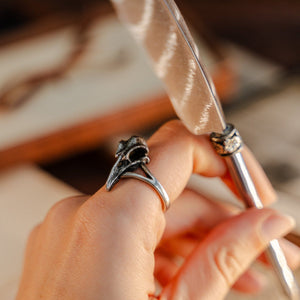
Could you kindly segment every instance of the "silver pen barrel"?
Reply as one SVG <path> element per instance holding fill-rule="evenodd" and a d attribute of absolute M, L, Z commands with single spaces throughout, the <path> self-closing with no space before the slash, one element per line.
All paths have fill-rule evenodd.
<path fill-rule="evenodd" d="M 227 164 L 233 180 L 244 202 L 247 207 L 255 207 L 259 209 L 263 208 L 263 204 L 259 197 L 246 165 L 242 154 L 240 151 L 242 147 L 242 141 L 236 129 L 229 123 L 228 126 L 223 135 L 214 133 L 211 136 L 211 140 L 217 151 L 220 155 L 224 155 L 225 160 Z M 272 240 L 266 250 L 267 256 L 275 271 L 283 289 L 288 298 L 292 300 L 299 300 L 300 298 L 299 287 L 293 274 L 287 263 L 285 256 L 277 240 Z"/>

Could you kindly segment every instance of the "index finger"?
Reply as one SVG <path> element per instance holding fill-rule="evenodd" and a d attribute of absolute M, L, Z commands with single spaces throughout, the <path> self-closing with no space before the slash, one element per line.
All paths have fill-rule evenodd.
<path fill-rule="evenodd" d="M 162 185 L 165 189 L 169 196 L 171 203 L 179 196 L 185 187 L 192 173 L 197 173 L 204 176 L 213 177 L 221 177 L 232 190 L 235 190 L 232 180 L 228 176 L 228 171 L 224 161 L 214 150 L 207 136 L 196 136 L 190 133 L 184 126 L 181 121 L 176 120 L 168 122 L 164 125 L 149 139 L 148 144 L 150 150 L 149 155 L 150 159 L 149 168 L 152 173 Z M 113 197 L 115 202 L 123 201 L 121 207 L 129 201 L 130 206 L 126 209 L 140 213 L 161 210 L 161 206 L 158 196 L 152 188 L 146 184 L 133 179 L 121 180 L 108 194 L 103 187 L 95 194 L 93 198 L 97 198 L 105 192 L 109 198 Z M 263 203 L 269 203 L 276 197 L 272 187 L 261 168 L 249 150 L 246 147 L 243 151 L 245 160 Z M 132 194 L 134 190 L 134 200 Z"/>
<path fill-rule="evenodd" d="M 165 189 L 170 199 L 171 203 L 179 196 L 185 187 L 192 173 L 196 173 L 206 176 L 224 176 L 227 170 L 225 163 L 221 157 L 215 153 L 207 136 L 196 136 L 187 131 L 182 122 L 177 120 L 166 123 L 148 140 L 150 162 L 147 167 Z M 122 220 L 124 216 L 129 219 L 134 228 L 138 223 L 142 232 L 150 231 L 156 235 L 155 241 L 159 239 L 164 228 L 165 221 L 159 197 L 154 189 L 149 185 L 136 179 L 126 178 L 119 181 L 109 193 L 104 186 L 86 202 L 83 206 L 89 209 L 92 219 L 100 219 L 101 215 L 105 214 Z"/>
<path fill-rule="evenodd" d="M 161 184 L 164 188 L 169 196 L 171 203 L 179 196 L 185 187 L 192 173 L 196 173 L 209 177 L 224 176 L 227 170 L 226 166 L 222 158 L 216 154 L 207 136 L 196 136 L 187 131 L 181 121 L 175 120 L 167 123 L 160 128 L 148 141 L 150 163 L 148 167 L 151 172 Z M 128 194 L 130 199 L 134 190 L 135 198 L 143 199 L 141 209 L 150 209 L 146 203 L 150 202 L 161 210 L 160 201 L 154 199 L 154 197 L 159 199 L 154 190 L 149 185 L 130 178 L 124 180 L 120 180 L 110 192 L 104 192 L 108 195 L 118 201 L 120 196 L 123 200 Z M 97 197 L 103 194 L 105 189 L 101 188 L 93 197 Z M 135 203 L 135 211 L 140 207 L 140 203 Z"/>

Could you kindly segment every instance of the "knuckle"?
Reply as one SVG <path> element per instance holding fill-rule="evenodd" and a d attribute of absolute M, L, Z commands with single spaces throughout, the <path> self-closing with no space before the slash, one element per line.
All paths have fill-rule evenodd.
<path fill-rule="evenodd" d="M 163 129 L 172 131 L 180 129 L 184 129 L 184 127 L 181 121 L 177 119 L 172 119 L 174 120 L 171 120 L 165 123 L 162 127 Z"/>
<path fill-rule="evenodd" d="M 65 216 L 67 209 L 68 204 L 69 206 L 69 199 L 63 199 L 53 205 L 48 212 L 45 219 L 45 223 L 49 224 L 54 222 L 55 223 L 61 218 Z"/>
<path fill-rule="evenodd" d="M 180 137 L 184 136 L 186 140 L 186 138 L 191 135 L 189 133 L 183 124 L 180 120 L 171 120 L 164 124 L 161 128 L 161 132 L 168 137 L 170 136 L 172 137 L 176 136 L 177 138 Z"/>
<path fill-rule="evenodd" d="M 75 197 L 77 196 L 73 196 L 61 200 L 53 205 L 48 212 L 46 216 L 45 221 L 47 223 L 56 223 L 66 219 L 66 218 L 73 209 L 80 206 L 83 200 L 84 201 L 86 197 L 87 196 L 81 196 Z"/>
<path fill-rule="evenodd" d="M 39 232 L 42 225 L 40 224 L 38 224 L 34 226 L 30 232 L 28 238 L 28 243 L 29 243 L 33 242 L 38 234 L 38 232 Z"/>
<path fill-rule="evenodd" d="M 34 248 L 36 244 L 37 238 L 38 240 L 38 235 L 41 229 L 42 224 L 39 224 L 35 226 L 34 227 L 30 232 L 26 242 L 26 253 L 30 253 L 32 248 Z"/>
<path fill-rule="evenodd" d="M 151 149 L 151 152 L 155 151 L 155 148 L 158 147 L 161 149 L 162 146 L 171 142 L 169 141 L 173 141 L 174 136 L 176 136 L 176 144 L 181 144 L 184 149 L 188 150 L 193 144 L 194 137 L 188 131 L 180 120 L 171 120 L 166 123 L 153 135 L 149 141 L 149 145 Z"/>
<path fill-rule="evenodd" d="M 230 246 L 225 246 L 223 245 L 216 250 L 213 255 L 213 260 L 216 267 L 220 274 L 224 279 L 229 286 L 230 286 L 234 283 L 238 276 L 242 273 L 243 269 L 242 263 L 239 258 L 239 257 L 234 248 Z"/>

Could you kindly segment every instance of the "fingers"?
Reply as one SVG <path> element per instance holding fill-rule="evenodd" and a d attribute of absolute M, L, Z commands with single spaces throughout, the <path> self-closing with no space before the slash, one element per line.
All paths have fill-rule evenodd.
<path fill-rule="evenodd" d="M 234 214 L 234 213 L 229 207 L 219 203 L 211 201 L 198 193 L 189 189 L 185 189 L 179 197 L 165 214 L 166 220 L 166 226 L 163 237 L 164 240 L 187 233 L 194 232 L 197 237 L 206 233 L 219 223 Z"/>
<path fill-rule="evenodd" d="M 243 274 L 241 276 L 234 284 L 232 288 L 242 293 L 255 294 L 259 292 L 265 287 L 267 283 L 266 278 L 263 274 L 256 270 L 252 268 L 250 268 Z"/>
<path fill-rule="evenodd" d="M 21 283 L 19 287 L 19 294 L 23 294 L 27 287 L 28 286 L 37 287 L 33 290 L 38 291 L 39 283 L 44 281 L 44 278 L 49 274 L 43 271 L 47 269 L 51 274 L 51 271 L 55 265 L 54 261 L 59 252 L 59 248 L 63 246 L 62 241 L 65 237 L 65 233 L 73 215 L 86 200 L 87 200 L 88 196 L 81 196 L 70 197 L 62 200 L 55 204 L 49 211 L 43 222 L 35 227 L 32 231 L 28 239 L 27 244 L 25 258 L 25 263 L 23 267 L 23 271 Z M 35 272 L 32 271 L 34 265 Z M 34 297 L 34 294 L 29 296 Z"/>
<path fill-rule="evenodd" d="M 215 152 L 206 136 L 195 136 L 188 132 L 181 122 L 176 120 L 168 123 L 163 126 L 149 139 L 148 144 L 150 150 L 149 155 L 151 161 L 149 165 L 150 170 L 166 190 L 170 198 L 171 202 L 177 198 L 184 188 L 192 172 L 207 176 L 219 176 L 224 175 L 226 171 L 226 167 L 224 162 Z M 134 179 L 128 179 L 120 181 L 111 193 L 119 191 L 130 193 L 134 188 L 138 193 L 137 186 L 141 186 L 142 193 L 143 197 L 148 186 L 143 183 L 138 182 Z M 151 195 L 154 196 L 153 191 L 150 187 Z"/>
<path fill-rule="evenodd" d="M 45 218 L 43 222 L 36 226 L 32 231 L 28 239 L 27 243 L 26 256 L 33 256 L 33 260 L 37 256 L 35 252 L 43 251 L 50 254 L 55 257 L 56 253 L 55 248 L 59 244 L 59 240 L 62 239 L 62 234 L 70 222 L 71 217 L 88 198 L 90 196 L 80 195 L 66 198 L 58 202 L 50 209 Z M 48 246 L 45 248 L 46 243 Z M 28 261 L 29 258 L 25 260 Z M 44 247 L 45 249 L 41 249 Z"/>
<path fill-rule="evenodd" d="M 236 208 L 232 208 L 228 205 L 223 204 L 209 200 L 198 193 L 189 189 L 185 189 L 178 199 L 173 204 L 165 214 L 166 220 L 166 227 L 161 241 L 159 247 L 163 247 L 164 250 L 179 256 L 185 257 L 194 249 L 196 244 L 214 227 L 225 220 L 237 214 Z M 300 264 L 300 251 L 299 247 L 285 239 L 280 239 L 279 243 L 285 254 L 288 264 L 292 269 L 296 269 Z M 266 264 L 269 262 L 263 254 L 259 259 Z"/>
<path fill-rule="evenodd" d="M 193 252 L 183 265 L 174 280 L 171 281 L 163 291 L 161 299 L 175 299 L 174 295 L 183 299 L 223 299 L 229 289 L 235 282 L 246 270 L 254 259 L 258 256 L 267 245 L 270 240 L 277 238 L 287 233 L 293 227 L 294 223 L 291 219 L 285 216 L 281 216 L 269 209 L 251 209 L 239 215 L 227 220 L 216 227 L 198 247 Z"/>
<path fill-rule="evenodd" d="M 40 230 L 43 235 L 43 239 L 38 240 L 40 243 L 39 250 L 45 253 L 49 253 L 52 257 L 56 255 L 57 246 L 61 244 L 60 242 L 68 232 L 69 227 L 73 221 L 74 216 L 82 205 L 90 198 L 86 195 L 79 195 L 66 198 L 58 202 L 52 206 L 45 218 L 41 226 Z M 51 261 L 49 258 L 49 262 Z"/>
<path fill-rule="evenodd" d="M 152 136 L 148 142 L 150 153 L 149 155 L 151 160 L 149 168 L 152 173 L 164 187 L 170 198 L 171 203 L 178 197 L 183 190 L 188 180 L 193 172 L 206 176 L 219 176 L 224 178 L 229 186 L 233 182 L 226 177 L 227 169 L 224 161 L 220 156 L 216 154 L 207 136 L 195 136 L 188 132 L 180 121 L 171 121 L 163 126 Z M 100 211 L 106 210 L 111 215 L 125 212 L 132 222 L 132 225 L 139 224 L 147 226 L 156 236 L 155 241 L 159 240 L 163 231 L 165 223 L 163 217 L 160 200 L 155 191 L 148 185 L 135 179 L 122 179 L 110 192 L 106 192 L 104 188 L 97 192 L 88 202 L 91 210 L 93 215 L 97 215 Z M 273 201 L 274 195 L 272 188 L 259 165 L 246 148 L 245 151 L 245 157 L 254 181 L 256 183 L 263 202 L 267 203 Z"/>
<path fill-rule="evenodd" d="M 152 136 L 148 142 L 150 153 L 149 155 L 151 160 L 148 167 L 152 173 L 164 187 L 172 202 L 178 197 L 185 187 L 190 175 L 194 172 L 207 176 L 221 176 L 225 174 L 226 168 L 224 161 L 216 154 L 207 138 L 203 136 L 197 137 L 187 131 L 180 121 L 172 121 L 163 126 Z M 164 216 L 162 212 L 160 200 L 155 191 L 148 185 L 135 179 L 122 179 L 118 183 L 109 193 L 103 188 L 96 193 L 84 206 L 90 213 L 94 220 L 100 216 L 103 212 L 110 215 L 126 215 L 135 228 L 138 223 L 140 228 L 147 227 L 147 230 L 143 233 L 144 237 L 148 233 L 148 237 L 155 234 L 155 244 L 160 238 L 164 228 Z"/>
<path fill-rule="evenodd" d="M 176 257 L 171 258 L 169 254 L 161 251 L 157 252 L 155 258 L 156 266 L 154 275 L 162 287 L 166 286 L 173 278 L 179 270 L 180 266 L 176 261 Z M 258 271 L 250 267 L 234 284 L 232 288 L 240 292 L 250 294 L 254 294 L 260 292 L 266 285 L 266 277 Z"/>
<path fill-rule="evenodd" d="M 125 295 L 118 294 L 114 286 L 118 285 L 119 291 L 126 291 L 126 299 L 138 298 L 142 299 L 147 295 L 153 293 L 154 287 L 153 277 L 154 263 L 153 253 L 162 235 L 165 225 L 165 218 L 161 208 L 160 200 L 155 191 L 148 185 L 135 179 L 122 179 L 109 193 L 103 187 L 94 195 L 77 209 L 72 224 L 72 231 L 68 238 L 70 246 L 68 250 L 73 256 L 85 258 L 80 262 L 89 267 L 89 272 L 98 275 L 88 279 L 92 282 L 101 277 L 101 273 L 109 272 L 110 277 L 97 284 L 99 290 L 106 291 L 108 295 L 114 295 L 116 299 Z M 180 121 L 174 121 L 165 125 L 149 139 L 150 157 L 151 161 L 148 167 L 153 174 L 166 190 L 172 203 L 178 197 L 185 187 L 188 180 L 193 172 L 206 176 L 216 176 L 223 177 L 226 173 L 226 166 L 223 160 L 214 151 L 207 137 L 203 136 L 197 137 L 189 133 Z M 56 219 L 60 220 L 60 216 L 54 215 Z M 111 261 L 115 263 L 111 269 Z M 106 259 L 102 260 L 104 252 Z"/>
<path fill-rule="evenodd" d="M 114 299 L 120 298 L 133 299 L 144 299 L 145 295 L 152 294 L 154 289 L 154 251 L 162 235 L 165 225 L 165 218 L 161 208 L 160 200 L 155 191 L 148 185 L 135 179 L 121 179 L 109 193 L 103 188 L 82 205 L 76 214 L 76 222 L 72 239 L 80 245 L 80 249 L 76 252 L 76 256 L 80 252 L 84 253 L 85 262 L 95 274 L 109 270 L 110 278 L 98 284 L 98 288 L 106 291 L 107 295 L 115 295 Z M 176 199 L 185 187 L 190 175 L 195 172 L 208 176 L 223 176 L 226 171 L 225 163 L 214 151 L 206 137 L 197 137 L 190 134 L 180 122 L 176 121 L 165 125 L 149 140 L 150 156 L 151 161 L 148 167 L 153 174 L 166 190 L 172 202 Z M 122 294 L 116 296 L 117 290 L 113 287 L 118 285 L 119 291 L 127 291 L 127 297 Z M 100 258 L 106 253 L 105 261 Z M 92 261 L 99 261 L 96 266 Z M 114 268 L 110 267 L 113 260 Z"/>
<path fill-rule="evenodd" d="M 156 263 L 156 266 L 154 274 L 156 278 L 162 287 L 166 286 L 174 277 L 178 271 L 180 267 L 179 263 L 176 263 L 177 257 L 170 257 L 168 253 L 164 253 L 160 251 L 156 255 L 155 259 Z M 240 292 L 250 294 L 254 294 L 260 292 L 266 285 L 266 277 L 258 271 L 252 268 L 250 268 L 243 274 L 241 276 L 234 284 L 232 288 Z"/>
<path fill-rule="evenodd" d="M 178 200 L 174 202 L 171 208 L 166 212 L 166 228 L 162 240 L 156 253 L 156 263 L 155 276 L 163 286 L 170 281 L 177 272 L 180 267 L 177 263 L 179 257 L 183 259 L 189 256 L 206 234 L 214 227 L 235 214 L 237 212 L 232 212 L 229 206 L 224 206 L 209 200 L 197 193 L 193 191 L 186 189 L 180 196 Z M 249 293 L 256 293 L 265 285 L 265 277 L 257 271 L 249 269 L 234 285 L 233 288 L 242 292 Z M 298 247 L 283 239 L 280 243 L 286 256 L 289 266 L 294 269 L 299 265 L 300 252 Z"/>
<path fill-rule="evenodd" d="M 175 263 L 173 259 L 170 259 L 170 256 L 160 251 L 158 251 L 155 256 L 155 266 L 154 275 L 156 279 L 157 279 L 161 286 L 164 286 L 168 284 L 175 275 L 177 273 L 179 266 Z"/>

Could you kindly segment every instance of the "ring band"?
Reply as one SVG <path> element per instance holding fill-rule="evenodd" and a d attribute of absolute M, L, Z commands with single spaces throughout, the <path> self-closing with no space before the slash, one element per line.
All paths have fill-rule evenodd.
<path fill-rule="evenodd" d="M 147 176 L 147 177 L 141 175 L 133 172 L 127 172 L 122 175 L 121 178 L 134 178 L 142 181 L 152 186 L 160 197 L 161 199 L 162 207 L 163 211 L 165 211 L 169 208 L 170 204 L 170 201 L 167 193 L 163 187 L 158 181 L 152 174 L 145 164 L 141 163 L 140 166 Z"/>
<path fill-rule="evenodd" d="M 132 136 L 131 138 L 125 141 L 124 140 L 120 140 L 116 154 L 117 160 L 112 169 L 109 175 L 108 179 L 106 183 L 106 189 L 110 191 L 120 178 L 132 178 L 140 180 L 150 185 L 156 192 L 160 196 L 163 211 L 166 211 L 170 205 L 170 201 L 167 193 L 163 187 L 159 182 L 153 175 L 147 167 L 146 164 L 150 162 L 150 160 L 148 156 L 149 150 L 145 140 L 143 138 L 136 136 Z M 139 168 L 141 168 L 145 174 L 145 176 L 133 172 Z"/>

